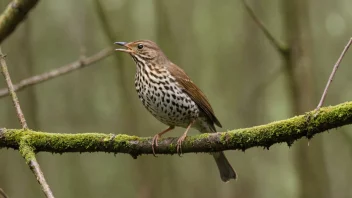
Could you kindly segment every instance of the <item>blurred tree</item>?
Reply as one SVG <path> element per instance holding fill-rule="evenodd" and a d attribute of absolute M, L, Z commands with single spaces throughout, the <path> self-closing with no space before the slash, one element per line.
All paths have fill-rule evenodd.
<path fill-rule="evenodd" d="M 273 80 L 268 74 L 275 67 L 281 63 L 280 57 L 267 39 L 254 24 L 239 1 L 224 0 L 215 2 L 210 0 L 176 1 L 141 1 L 115 0 L 65 1 L 41 1 L 26 19 L 2 45 L 8 55 L 9 69 L 14 81 L 51 69 L 76 59 L 80 56 L 112 45 L 116 41 L 127 41 L 141 39 L 151 39 L 158 43 L 170 59 L 182 67 L 207 95 L 224 127 L 221 131 L 264 123 L 303 113 L 314 108 L 333 64 L 351 30 L 350 1 L 340 0 L 332 2 L 310 1 L 280 1 L 264 2 L 250 1 L 255 11 L 267 25 L 268 29 L 280 38 L 285 38 L 290 49 L 287 59 L 283 60 L 284 73 Z M 215 166 L 208 155 L 186 155 L 181 158 L 174 156 L 161 156 L 157 158 L 143 156 L 135 160 L 125 155 L 77 154 L 52 155 L 47 153 L 39 154 L 41 165 L 57 197 L 171 197 L 274 197 L 351 197 L 349 170 L 352 165 L 349 139 L 339 133 L 343 130 L 349 132 L 352 127 L 345 127 L 336 133 L 325 133 L 312 139 L 308 148 L 306 139 L 292 145 L 293 149 L 288 149 L 286 145 L 274 146 L 269 151 L 253 148 L 244 153 L 231 151 L 227 152 L 229 159 L 240 175 L 238 181 L 224 184 L 219 181 Z M 94 66 L 28 89 L 20 93 L 19 97 L 30 127 L 39 130 L 68 133 L 86 131 L 95 131 L 147 136 L 154 134 L 165 127 L 147 113 L 138 100 L 133 86 L 135 67 L 129 57 L 117 54 Z M 24 197 L 39 197 L 41 192 L 31 173 L 17 152 L 1 149 L 0 154 L 0 186 L 4 188 L 11 198 Z M 351 68 L 343 67 L 334 82 L 326 104 L 334 104 L 351 99 L 352 93 L 347 86 L 350 81 Z M 9 98 L 2 98 L 0 105 L 0 127 L 18 128 L 18 122 Z M 260 92 L 250 93 L 262 82 L 269 78 L 272 82 L 260 88 Z M 10 0 L 1 0 L 0 9 L 4 11 Z M 351 56 L 346 56 L 343 65 L 349 65 L 352 60 Z M 181 130 L 176 130 L 172 136 L 177 136 Z M 6 86 L 1 80 L 0 85 Z"/>
<path fill-rule="evenodd" d="M 313 109 L 315 106 L 314 102 L 319 100 L 316 100 L 313 82 L 313 65 L 311 52 L 312 48 L 311 35 L 308 10 L 309 10 L 309 2 L 300 0 L 293 2 L 283 2 L 283 9 L 286 35 L 290 48 L 290 53 L 285 61 L 286 73 L 288 77 L 289 91 L 291 95 L 293 114 L 296 115 L 304 112 L 308 109 Z M 295 160 L 300 192 L 298 197 L 330 197 L 329 186 L 329 180 L 323 157 L 323 143 L 321 137 L 314 138 L 314 145 L 310 147 L 307 146 L 307 141 L 300 141 L 296 147 Z M 321 164 L 318 166 L 313 166 L 314 163 Z M 325 181 L 323 183 L 318 181 Z"/>

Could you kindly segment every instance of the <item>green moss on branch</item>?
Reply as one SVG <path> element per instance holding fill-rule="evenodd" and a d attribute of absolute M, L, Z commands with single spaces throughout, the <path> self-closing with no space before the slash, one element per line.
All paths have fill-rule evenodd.
<path fill-rule="evenodd" d="M 29 165 L 32 160 L 35 160 L 35 154 L 33 146 L 30 145 L 27 140 L 31 136 L 23 136 L 20 141 L 19 151 L 21 155 L 22 155 L 25 160 L 26 164 L 28 164 Z"/>
<path fill-rule="evenodd" d="M 314 111 L 285 120 L 274 122 L 264 125 L 218 133 L 196 135 L 187 137 L 183 144 L 182 150 L 184 153 L 197 152 L 209 152 L 227 150 L 245 150 L 252 147 L 262 147 L 267 148 L 276 143 L 281 143 L 286 142 L 289 146 L 295 141 L 303 137 L 310 138 L 317 134 L 333 128 L 344 126 L 352 123 L 352 102 L 347 102 L 336 106 L 326 107 L 321 109 L 316 117 L 314 117 Z M 31 146 L 35 152 L 50 152 L 54 153 L 77 152 L 101 152 L 124 153 L 134 156 L 152 153 L 151 144 L 151 138 L 148 138 L 119 134 L 111 141 L 113 134 L 93 133 L 70 134 L 39 132 L 30 130 L 14 129 L 2 129 L 0 132 L 0 148 L 7 148 L 20 149 L 21 153 L 26 151 L 20 145 L 24 138 L 27 145 Z M 164 154 L 175 154 L 177 137 L 172 138 L 162 138 L 155 153 Z"/>

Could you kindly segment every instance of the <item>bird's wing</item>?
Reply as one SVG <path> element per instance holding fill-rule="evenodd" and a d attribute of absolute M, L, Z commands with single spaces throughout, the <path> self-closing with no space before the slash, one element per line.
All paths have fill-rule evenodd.
<path fill-rule="evenodd" d="M 217 126 L 222 127 L 221 123 L 219 121 L 214 114 L 214 112 L 211 106 L 203 92 L 194 84 L 188 76 L 182 69 L 175 65 L 169 66 L 169 70 L 172 76 L 174 76 L 176 80 L 183 88 L 185 92 L 198 106 L 207 116 L 210 120 L 214 122 Z"/>

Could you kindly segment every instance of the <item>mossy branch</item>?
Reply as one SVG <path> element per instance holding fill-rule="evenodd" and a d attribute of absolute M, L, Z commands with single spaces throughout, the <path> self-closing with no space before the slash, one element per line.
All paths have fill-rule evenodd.
<path fill-rule="evenodd" d="M 46 192 L 46 197 L 50 197 L 48 198 L 54 197 L 46 181 L 45 182 L 44 174 L 43 174 L 37 161 L 35 155 L 35 149 L 30 143 L 30 141 L 28 141 L 30 138 L 29 134 L 28 135 L 22 136 L 19 145 L 19 149 L 20 153 L 25 160 L 26 164 L 30 167 L 31 171 L 37 176 L 37 180 L 40 185 L 41 185 L 43 192 Z"/>
<path fill-rule="evenodd" d="M 218 133 L 196 135 L 187 137 L 183 144 L 183 153 L 200 152 L 210 152 L 228 150 L 245 150 L 252 147 L 261 147 L 268 148 L 274 144 L 286 142 L 289 146 L 295 141 L 303 137 L 311 138 L 316 134 L 352 123 L 352 102 L 347 102 L 334 106 L 321 108 L 318 114 L 314 117 L 315 111 L 308 112 L 304 115 L 296 116 L 289 119 L 274 122 L 264 125 Z M 26 148 L 21 145 L 25 136 L 26 144 L 32 148 L 34 152 L 50 152 L 54 153 L 77 152 L 105 152 L 130 154 L 134 157 L 144 154 L 152 154 L 151 143 L 151 138 L 147 137 L 141 137 L 119 134 L 114 137 L 112 134 L 94 133 L 67 134 L 61 133 L 55 133 L 39 132 L 26 129 L 0 129 L 0 148 L 12 148 L 24 153 Z M 156 150 L 156 154 L 176 154 L 176 144 L 177 138 L 171 137 L 169 138 L 162 138 Z"/>
<path fill-rule="evenodd" d="M 19 139 L 19 150 L 21 154 L 25 159 L 31 170 L 36 177 L 37 181 L 41 185 L 43 192 L 47 198 L 54 198 L 53 194 L 41 170 L 39 165 L 36 160 L 35 155 L 35 151 L 34 153 L 35 148 L 27 140 L 27 136 L 23 136 Z M 2 54 L 1 47 L 0 48 L 0 63 L 1 67 L 0 68 L 2 73 L 4 77 L 13 103 L 17 114 L 17 116 L 21 124 L 22 128 L 22 130 L 28 130 L 28 128 L 26 120 L 24 115 L 21 109 L 19 101 L 16 93 L 15 92 L 14 88 L 8 69 L 5 58 L 5 55 Z"/>
<path fill-rule="evenodd" d="M 30 10 L 35 7 L 39 0 L 12 0 L 2 14 L 0 16 L 0 43 L 3 41 L 14 31 L 18 24 L 24 20 Z"/>

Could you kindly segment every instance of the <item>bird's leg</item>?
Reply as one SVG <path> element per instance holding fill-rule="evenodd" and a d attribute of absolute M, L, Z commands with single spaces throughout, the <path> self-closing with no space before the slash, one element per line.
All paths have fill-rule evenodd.
<path fill-rule="evenodd" d="M 187 134 L 192 125 L 195 121 L 192 121 L 187 127 L 185 131 L 181 137 L 177 140 L 177 152 L 180 157 L 182 153 L 182 143 L 185 139 L 187 136 Z"/>
<path fill-rule="evenodd" d="M 173 130 L 175 128 L 174 126 L 170 126 L 170 127 L 159 133 L 154 136 L 152 140 L 152 149 L 154 157 L 156 157 L 155 153 L 155 149 L 154 146 L 156 146 L 157 148 L 158 144 L 158 139 L 164 134 L 169 131 Z"/>

